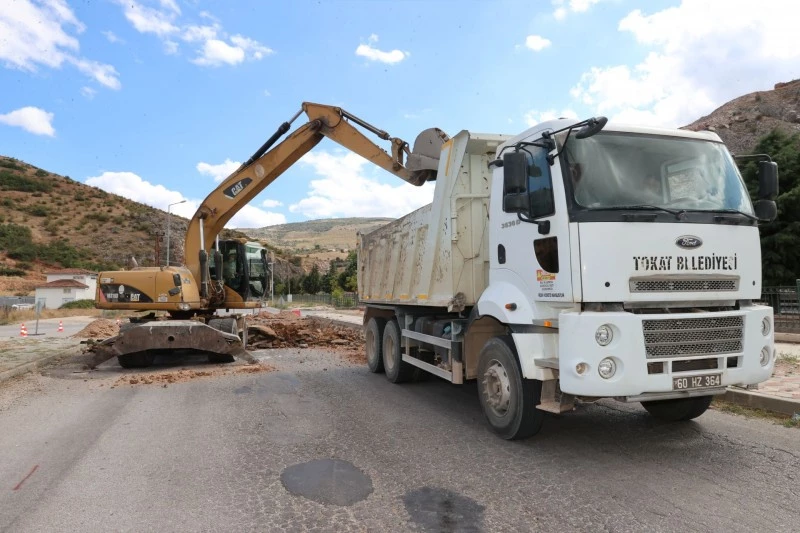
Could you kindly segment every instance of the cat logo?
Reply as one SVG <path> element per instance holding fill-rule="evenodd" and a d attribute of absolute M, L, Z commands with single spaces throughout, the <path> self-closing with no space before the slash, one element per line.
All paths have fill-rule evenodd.
<path fill-rule="evenodd" d="M 248 186 L 252 183 L 252 178 L 244 178 L 223 190 L 223 194 L 228 198 L 233 199 L 238 195 Z"/>

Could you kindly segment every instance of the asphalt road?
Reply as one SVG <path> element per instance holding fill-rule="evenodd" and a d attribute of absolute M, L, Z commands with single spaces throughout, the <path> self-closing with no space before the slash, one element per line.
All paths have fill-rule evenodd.
<path fill-rule="evenodd" d="M 76 333 L 98 317 L 78 316 L 74 317 L 70 317 L 43 319 L 38 320 L 38 335 L 66 337 Z M 20 337 L 20 323 L 5 325 L 0 326 L 0 338 L 16 338 Z M 24 322 L 29 336 L 32 337 L 37 335 L 37 320 L 33 320 Z M 58 332 L 59 321 L 61 321 L 64 329 L 64 332 Z"/>
<path fill-rule="evenodd" d="M 474 386 L 460 388 L 437 380 L 396 386 L 331 352 L 277 350 L 260 353 L 277 371 L 205 377 L 174 384 L 129 385 L 128 378 L 140 378 L 147 373 L 123 371 L 113 361 L 86 375 L 63 369 L 0 386 L 0 531 L 613 531 L 796 531 L 800 522 L 800 431 L 712 411 L 693 422 L 671 425 L 653 421 L 638 407 L 611 402 L 582 406 L 571 415 L 549 419 L 540 435 L 522 443 L 497 439 L 484 425 Z"/>

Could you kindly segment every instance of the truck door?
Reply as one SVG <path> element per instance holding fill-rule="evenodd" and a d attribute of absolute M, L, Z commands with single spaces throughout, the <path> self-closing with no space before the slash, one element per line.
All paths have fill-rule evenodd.
<path fill-rule="evenodd" d="M 558 167 L 551 166 L 547 157 L 548 149 L 524 143 L 518 153 L 525 154 L 525 167 L 516 171 L 525 175 L 524 181 L 509 182 L 508 177 L 514 170 L 505 166 L 501 220 L 500 242 L 504 249 L 504 253 L 499 253 L 499 266 L 508 268 L 516 272 L 527 285 L 532 300 L 546 302 L 573 302 L 570 266 L 570 239 L 566 201 L 560 179 Z"/>

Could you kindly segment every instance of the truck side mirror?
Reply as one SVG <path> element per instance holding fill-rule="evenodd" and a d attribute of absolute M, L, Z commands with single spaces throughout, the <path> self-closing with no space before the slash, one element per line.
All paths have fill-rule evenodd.
<path fill-rule="evenodd" d="M 514 193 L 506 194 L 503 198 L 503 211 L 509 213 L 528 213 L 530 208 L 528 193 L 522 192 L 520 193 Z"/>
<path fill-rule="evenodd" d="M 756 217 L 763 222 L 773 222 L 777 216 L 777 206 L 775 201 L 771 200 L 758 200 L 754 206 Z"/>
<path fill-rule="evenodd" d="M 776 163 L 771 161 L 758 161 L 758 175 L 759 185 L 758 194 L 759 200 L 767 200 L 774 201 L 778 193 L 778 168 Z"/>
<path fill-rule="evenodd" d="M 526 154 L 523 152 L 510 152 L 503 155 L 504 184 L 503 193 L 504 197 L 510 194 L 526 193 L 527 187 L 528 167 Z"/>

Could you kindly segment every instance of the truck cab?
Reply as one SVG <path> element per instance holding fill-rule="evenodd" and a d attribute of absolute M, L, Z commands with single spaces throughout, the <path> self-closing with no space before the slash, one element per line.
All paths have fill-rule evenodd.
<path fill-rule="evenodd" d="M 752 303 L 761 297 L 761 271 L 758 217 L 733 159 L 716 133 L 609 125 L 584 139 L 568 128 L 570 121 L 553 121 L 538 126 L 498 148 L 498 157 L 512 152 L 507 165 L 497 165 L 493 177 L 491 210 L 493 246 L 505 252 L 491 255 L 490 287 L 478 301 L 478 311 L 509 324 L 550 324 L 547 334 L 512 332 L 525 378 L 545 380 L 558 377 L 560 391 L 574 396 L 616 397 L 626 401 L 653 402 L 719 394 L 729 385 L 749 385 L 765 380 L 772 374 L 774 355 L 771 308 Z M 512 301 L 517 305 L 512 312 L 504 304 Z M 557 335 L 557 342 L 547 342 L 547 335 Z"/>

